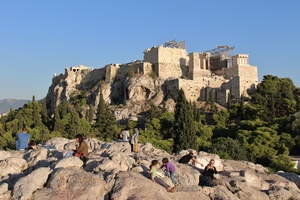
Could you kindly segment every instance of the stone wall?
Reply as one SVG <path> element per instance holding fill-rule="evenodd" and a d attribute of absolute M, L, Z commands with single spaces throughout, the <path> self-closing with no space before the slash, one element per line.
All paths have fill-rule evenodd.
<path fill-rule="evenodd" d="M 119 65 L 115 64 L 109 64 L 111 65 L 107 65 L 105 66 L 106 72 L 105 77 L 105 81 L 110 82 L 114 79 L 116 75 L 119 68 Z"/>
<path fill-rule="evenodd" d="M 242 94 L 245 96 L 249 96 L 248 94 L 254 92 L 258 83 L 258 70 L 256 66 L 239 66 L 238 68 L 238 72 L 240 79 L 240 83 L 239 88 L 240 86 L 240 92 L 242 96 Z"/>
<path fill-rule="evenodd" d="M 188 69 L 187 64 L 188 66 L 188 58 L 187 53 L 185 49 L 173 48 L 160 46 L 158 47 L 153 47 L 144 51 L 144 62 L 148 62 L 153 64 L 155 70 L 159 77 L 164 79 L 171 78 L 178 78 L 182 76 L 187 76 Z"/>
<path fill-rule="evenodd" d="M 136 71 L 137 74 L 146 75 L 147 75 L 151 74 L 152 70 L 152 64 L 149 62 L 143 62 L 141 63 L 135 65 L 137 66 L 135 66 L 137 70 Z"/>
<path fill-rule="evenodd" d="M 193 80 L 179 79 L 179 88 L 182 88 L 184 90 L 186 98 L 191 101 L 194 102 L 198 101 L 199 97 L 200 97 L 200 93 L 201 87 L 203 84 L 203 82 L 199 80 Z"/>

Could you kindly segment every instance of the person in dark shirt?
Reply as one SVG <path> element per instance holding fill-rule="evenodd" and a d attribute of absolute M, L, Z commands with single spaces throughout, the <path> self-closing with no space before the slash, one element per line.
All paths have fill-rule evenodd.
<path fill-rule="evenodd" d="M 201 165 L 203 167 L 204 165 L 197 160 L 195 158 L 193 152 L 190 152 L 190 153 L 180 158 L 178 162 L 184 164 L 186 164 L 190 162 L 190 160 L 192 160 L 197 163 Z"/>
<path fill-rule="evenodd" d="M 203 175 L 212 178 L 210 179 L 214 179 L 214 174 L 217 174 L 217 171 L 214 165 L 214 161 L 215 162 L 212 158 L 209 163 L 205 168 L 203 174 Z"/>

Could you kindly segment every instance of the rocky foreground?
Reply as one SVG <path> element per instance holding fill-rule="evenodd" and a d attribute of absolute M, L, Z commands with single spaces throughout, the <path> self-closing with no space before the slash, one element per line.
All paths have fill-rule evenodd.
<path fill-rule="evenodd" d="M 57 199 L 63 200 L 78 199 L 87 200 L 102 199 L 158 199 L 183 200 L 206 199 L 256 199 L 260 200 L 287 199 L 300 199 L 300 180 L 299 175 L 281 172 L 270 174 L 266 168 L 249 162 L 228 160 L 223 160 L 217 155 L 199 152 L 197 159 L 205 165 L 213 158 L 220 173 L 216 176 L 222 184 L 213 187 L 204 187 L 198 186 L 199 176 L 203 169 L 200 165 L 180 164 L 176 162 L 181 156 L 187 154 L 187 149 L 176 155 L 171 155 L 164 151 L 155 148 L 149 143 L 140 145 L 139 158 L 130 151 L 130 145 L 126 142 L 117 142 L 107 143 L 94 139 L 87 139 L 90 148 L 89 159 L 85 164 L 77 157 L 63 157 L 69 147 L 75 146 L 75 142 L 62 138 L 54 138 L 47 142 L 47 148 L 43 147 L 35 150 L 25 151 L 0 151 L 0 199 L 20 199 L 24 200 Z M 151 160 L 156 159 L 160 161 L 164 157 L 169 158 L 177 168 L 176 176 L 180 182 L 175 193 L 169 193 L 160 185 L 149 180 L 147 176 Z"/>

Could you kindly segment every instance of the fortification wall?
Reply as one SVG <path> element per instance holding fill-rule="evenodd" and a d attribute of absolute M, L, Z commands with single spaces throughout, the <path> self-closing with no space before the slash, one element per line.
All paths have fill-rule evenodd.
<path fill-rule="evenodd" d="M 178 97 L 179 83 L 179 79 L 174 79 L 170 80 L 166 80 L 163 85 L 163 89 L 166 97 L 167 98 L 177 99 Z"/>
<path fill-rule="evenodd" d="M 173 48 L 166 47 L 160 46 L 158 48 L 158 61 L 159 63 L 163 63 L 178 64 L 182 66 L 186 66 L 188 62 L 186 61 L 188 60 L 187 53 L 185 49 Z"/>
<path fill-rule="evenodd" d="M 143 62 L 138 64 L 137 63 L 136 68 L 137 69 L 136 73 L 139 74 L 147 75 L 151 74 L 152 70 L 152 64 L 148 62 Z"/>
<path fill-rule="evenodd" d="M 158 47 L 153 47 L 150 49 L 148 49 L 144 51 L 144 62 L 148 62 L 153 64 L 157 64 L 159 62 L 158 57 Z"/>
<path fill-rule="evenodd" d="M 250 96 L 247 94 L 249 94 L 255 91 L 256 87 L 256 86 L 258 83 L 258 70 L 256 66 L 239 66 L 238 68 L 238 72 L 240 79 L 240 84 L 239 84 L 241 95 Z"/>
<path fill-rule="evenodd" d="M 173 48 L 160 46 L 158 47 L 153 47 L 144 51 L 144 62 L 148 62 L 152 64 L 153 64 L 154 68 L 153 69 L 155 70 L 159 77 L 164 79 L 171 78 L 178 78 L 182 76 L 187 76 L 188 71 L 188 67 L 186 67 L 188 64 L 188 58 L 186 50 L 177 48 Z M 152 66 L 151 69 L 152 71 Z"/>
<path fill-rule="evenodd" d="M 109 64 L 111 65 L 106 65 L 105 68 L 106 69 L 105 80 L 107 82 L 111 82 L 116 76 L 117 72 L 119 68 L 119 65 L 115 64 Z"/>
<path fill-rule="evenodd" d="M 157 72 L 159 77 L 164 79 L 171 78 L 179 78 L 185 74 L 183 70 L 180 66 L 179 64 L 174 65 L 176 64 L 166 63 L 159 63 L 157 66 L 158 72 Z"/>
<path fill-rule="evenodd" d="M 187 99 L 188 100 L 194 102 L 198 100 L 200 96 L 200 92 L 202 84 L 201 85 L 201 81 L 197 80 L 198 81 L 194 80 L 179 79 L 179 88 L 182 88 L 184 92 Z"/>
<path fill-rule="evenodd" d="M 201 64 L 200 63 L 199 53 L 192 53 L 188 55 L 189 59 L 189 70 L 188 75 L 187 77 L 192 80 L 196 80 L 195 79 L 200 77 Z"/>
<path fill-rule="evenodd" d="M 231 79 L 231 78 L 239 76 L 238 71 L 238 67 L 236 66 L 228 68 L 224 68 L 220 71 L 224 71 L 222 72 L 224 75 L 225 79 Z"/>
<path fill-rule="evenodd" d="M 148 62 L 143 62 L 143 73 L 144 75 L 151 74 L 152 70 L 152 64 Z"/>

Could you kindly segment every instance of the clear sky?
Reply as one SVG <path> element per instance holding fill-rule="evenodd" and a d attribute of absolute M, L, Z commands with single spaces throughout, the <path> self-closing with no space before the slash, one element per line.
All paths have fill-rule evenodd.
<path fill-rule="evenodd" d="M 186 41 L 187 52 L 202 52 L 214 48 L 218 45 L 224 45 L 235 46 L 233 54 L 242 53 L 249 54 L 249 64 L 258 66 L 259 82 L 263 76 L 271 74 L 282 78 L 287 77 L 291 78 L 296 86 L 300 88 L 300 0 L 281 1 L 275 0 L 270 1 L 254 0 L 249 1 L 231 0 L 196 1 L 156 0 L 147 1 L 139 0 L 113 0 L 109 1 L 91 0 L 86 1 L 78 0 L 53 0 L 49 1 L 33 0 L 0 0 L 0 99 L 10 98 L 31 100 L 33 95 L 37 100 L 45 97 L 51 84 L 54 73 L 64 73 L 65 68 L 82 64 L 94 68 L 99 68 L 111 63 L 125 63 L 138 59 L 143 59 L 143 51 L 149 47 L 157 46 L 171 40 Z"/>

